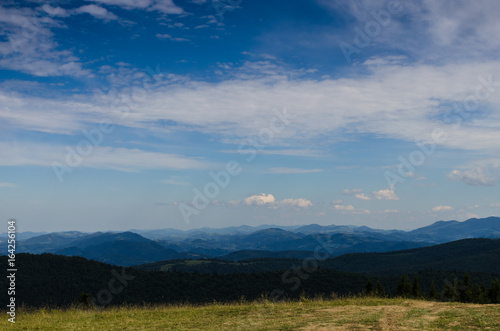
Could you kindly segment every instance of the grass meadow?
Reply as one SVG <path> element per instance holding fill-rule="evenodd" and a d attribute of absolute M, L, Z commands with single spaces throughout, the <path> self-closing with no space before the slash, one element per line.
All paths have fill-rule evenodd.
<path fill-rule="evenodd" d="M 343 299 L 315 300 L 306 299 L 274 303 L 266 300 L 228 304 L 186 305 L 125 306 L 102 309 L 85 309 L 81 308 L 53 309 L 48 308 L 36 309 L 20 308 L 17 313 L 15 325 L 7 321 L 6 313 L 0 322 L 0 330 L 13 330 L 500 330 L 500 305 L 484 305 L 399 299 L 389 299 L 365 297 Z"/>

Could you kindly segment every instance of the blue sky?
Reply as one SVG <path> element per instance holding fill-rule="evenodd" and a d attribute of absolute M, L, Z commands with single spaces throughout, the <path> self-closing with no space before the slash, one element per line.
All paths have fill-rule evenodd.
<path fill-rule="evenodd" d="M 413 229 L 436 221 L 496 215 L 500 214 L 500 65 L 499 3 L 495 1 L 354 1 L 167 0 L 3 1 L 0 5 L 0 208 L 4 219 L 17 218 L 19 231 L 104 230 L 125 230 L 133 228 L 188 228 L 270 224 L 349 224 L 383 228 Z"/>

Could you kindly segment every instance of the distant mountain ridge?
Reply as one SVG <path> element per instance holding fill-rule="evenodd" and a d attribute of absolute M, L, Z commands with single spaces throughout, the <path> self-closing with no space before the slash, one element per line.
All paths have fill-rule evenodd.
<path fill-rule="evenodd" d="M 391 274 L 414 273 L 430 270 L 441 270 L 465 272 L 476 272 L 500 274 L 500 239 L 462 239 L 462 240 L 426 247 L 386 252 L 372 253 L 352 253 L 315 261 L 320 268 L 345 272 L 370 274 L 380 276 Z M 219 272 L 231 273 L 273 271 L 293 268 L 293 266 L 300 266 L 303 259 L 314 259 L 314 252 L 300 251 L 278 252 L 266 252 L 267 256 L 259 256 L 258 252 L 250 251 L 241 251 L 232 253 L 219 259 L 206 260 L 199 264 L 194 264 L 183 260 L 155 262 L 150 264 L 135 266 L 135 268 L 150 271 L 175 271 L 204 273 Z M 247 259 L 239 259 L 231 258 L 236 254 L 240 257 L 247 257 Z"/>
<path fill-rule="evenodd" d="M 209 235 L 213 236 L 233 234 L 234 235 L 249 234 L 258 231 L 272 228 L 279 229 L 294 233 L 311 234 L 323 233 L 368 234 L 375 234 L 392 238 L 392 240 L 427 241 L 435 243 L 441 243 L 449 241 L 475 237 L 490 238 L 496 238 L 500 237 L 500 217 L 491 216 L 486 218 L 472 218 L 462 222 L 453 220 L 447 221 L 438 221 L 428 226 L 408 231 L 392 229 L 393 230 L 376 229 L 365 226 L 341 225 L 322 225 L 316 224 L 289 226 L 263 225 L 254 227 L 248 226 L 243 226 L 223 228 L 218 229 L 214 228 L 203 228 L 183 231 L 175 229 L 145 230 L 129 230 L 147 238 L 155 240 L 160 240 L 165 239 L 182 241 L 187 238 L 205 238 Z"/>
<path fill-rule="evenodd" d="M 489 217 L 482 219 L 470 219 L 464 222 L 450 221 L 440 221 L 428 226 L 410 231 L 372 229 L 368 227 L 344 226 L 331 225 L 325 226 L 315 224 L 298 226 L 280 227 L 264 225 L 258 227 L 242 226 L 219 229 L 206 228 L 184 231 L 171 229 L 157 230 L 141 230 L 122 232 L 108 232 L 84 233 L 76 231 L 44 234 L 23 240 L 18 240 L 17 252 L 42 253 L 52 253 L 73 256 L 80 256 L 111 264 L 128 266 L 172 259 L 227 258 L 235 261 L 247 258 L 272 257 L 301 257 L 303 251 L 314 251 L 318 249 L 327 249 L 332 257 L 349 253 L 372 252 L 385 252 L 423 247 L 468 238 L 500 238 L 500 217 Z"/>

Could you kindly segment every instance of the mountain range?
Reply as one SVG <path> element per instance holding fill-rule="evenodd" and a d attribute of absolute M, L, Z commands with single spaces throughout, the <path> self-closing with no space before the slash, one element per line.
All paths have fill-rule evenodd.
<path fill-rule="evenodd" d="M 407 273 L 412 274 L 429 270 L 489 273 L 500 274 L 500 239 L 463 239 L 457 241 L 419 248 L 378 253 L 352 253 L 330 258 L 316 258 L 315 262 L 319 268 L 354 273 L 361 273 L 381 276 Z M 158 262 L 136 266 L 135 268 L 147 271 L 167 271 L 228 274 L 233 273 L 242 273 L 263 272 L 292 269 L 296 266 L 303 266 L 304 259 L 315 259 L 315 252 L 301 251 L 302 257 L 292 257 L 286 252 L 274 252 L 278 253 L 285 253 L 269 257 L 253 258 L 235 261 L 226 258 L 202 260 L 195 263 L 191 260 L 174 260 Z"/>
<path fill-rule="evenodd" d="M 25 252 L 37 254 L 48 253 L 72 256 L 79 256 L 115 265 L 130 266 L 172 259 L 189 259 L 216 258 L 236 261 L 251 258 L 273 257 L 302 258 L 316 250 L 328 251 L 330 257 L 351 253 L 368 252 L 384 252 L 418 248 L 468 238 L 500 238 L 500 217 L 489 217 L 481 219 L 470 219 L 464 222 L 452 221 L 440 221 L 428 226 L 410 231 L 373 229 L 365 226 L 360 227 L 331 225 L 325 226 L 314 224 L 302 226 L 287 226 L 283 227 L 264 225 L 257 227 L 243 226 L 218 229 L 204 228 L 186 231 L 173 229 L 153 230 L 133 230 L 119 233 L 113 232 L 84 233 L 75 231 L 67 232 L 57 232 L 31 236 L 19 233 L 16 250 L 18 253 Z M 1 234 L 0 242 L 6 241 L 6 234 Z"/>

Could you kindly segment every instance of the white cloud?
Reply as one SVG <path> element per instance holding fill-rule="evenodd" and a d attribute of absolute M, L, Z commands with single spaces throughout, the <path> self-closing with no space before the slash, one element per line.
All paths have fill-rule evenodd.
<path fill-rule="evenodd" d="M 349 204 L 349 205 L 338 204 L 334 204 L 334 209 L 341 212 L 343 214 L 371 214 L 371 211 L 369 210 L 356 209 L 353 205 Z"/>
<path fill-rule="evenodd" d="M 362 193 L 363 192 L 362 189 L 344 189 L 342 192 L 343 195 L 353 195 L 358 193 Z"/>
<path fill-rule="evenodd" d="M 228 202 L 232 205 L 238 205 L 243 204 L 249 206 L 266 206 L 274 209 L 279 208 L 308 208 L 312 206 L 312 202 L 306 199 L 301 198 L 295 199 L 290 199 L 290 198 L 277 201 L 273 195 L 269 194 L 262 193 L 260 194 L 253 195 L 242 200 L 235 200 Z"/>
<path fill-rule="evenodd" d="M 105 20 L 106 21 L 116 20 L 119 18 L 118 17 L 104 8 L 93 4 L 89 4 L 91 5 L 86 5 L 78 8 L 74 11 L 77 13 L 86 13 L 96 18 Z"/>
<path fill-rule="evenodd" d="M 480 64 L 449 65 L 438 67 L 419 65 L 409 67 L 394 65 L 371 68 L 372 74 L 359 77 L 317 81 L 296 79 L 291 81 L 278 75 L 268 79 L 232 79 L 216 83 L 189 81 L 168 82 L 163 86 L 146 91 L 148 97 L 135 102 L 134 112 L 123 125 L 131 127 L 149 129 L 158 121 L 168 120 L 178 123 L 181 128 L 187 126 L 194 130 L 223 137 L 245 137 L 257 134 L 261 129 L 269 127 L 270 120 L 275 117 L 272 109 L 282 109 L 283 105 L 288 106 L 287 112 L 294 116 L 284 130 L 275 134 L 271 148 L 302 144 L 323 135 L 335 136 L 345 130 L 354 130 L 359 133 L 373 133 L 383 137 L 414 142 L 415 140 L 430 139 L 434 128 L 443 129 L 447 134 L 447 139 L 440 143 L 445 147 L 476 151 L 500 152 L 500 146 L 495 142 L 500 140 L 500 116 L 493 112 L 486 114 L 489 124 L 481 127 L 464 123 L 456 130 L 439 119 L 439 114 L 443 114 L 442 106 L 462 99 L 473 94 L 478 75 L 498 71 L 499 63 Z M 41 100 L 35 100 L 27 95 L 12 97 L 9 103 L 2 103 L 4 110 L 0 116 L 15 117 L 20 109 L 26 121 L 42 111 L 57 113 L 78 123 L 90 112 L 95 112 L 94 119 L 109 116 L 109 106 L 100 98 L 87 98 L 70 109 L 61 101 L 52 100 L 50 108 Z M 488 101 L 491 106 L 500 105 L 500 94 L 492 94 Z M 21 104 L 38 104 L 37 112 Z M 67 131 L 67 125 L 60 128 Z M 412 77 L 412 82 L 408 81 L 407 77 Z"/>
<path fill-rule="evenodd" d="M 66 17 L 70 16 L 70 12 L 69 14 L 68 11 L 60 7 L 53 7 L 47 4 L 45 4 L 41 6 L 41 9 L 48 15 L 55 17 Z"/>
<path fill-rule="evenodd" d="M 161 183 L 169 185 L 182 186 L 191 186 L 191 184 L 190 183 L 179 180 L 179 178 L 175 177 L 172 178 L 163 180 L 162 179 Z"/>
<path fill-rule="evenodd" d="M 59 45 L 52 38 L 54 34 L 53 30 L 67 28 L 64 24 L 48 16 L 45 12 L 52 10 L 54 17 L 62 17 L 67 16 L 67 12 L 48 6 L 43 6 L 37 9 L 25 8 L 8 8 L 0 6 L 0 38 L 6 41 L 0 41 L 0 68 L 26 73 L 37 76 L 90 76 L 90 71 L 83 69 L 79 60 L 71 51 L 58 49 Z"/>
<path fill-rule="evenodd" d="M 185 41 L 190 41 L 189 39 L 176 37 L 172 37 L 171 35 L 167 34 L 156 34 L 156 37 L 160 39 L 166 39 L 174 41 L 180 41 L 178 42 Z"/>
<path fill-rule="evenodd" d="M 253 195 L 244 199 L 243 203 L 247 205 L 257 205 L 274 204 L 276 200 L 275 201 L 275 197 L 271 194 L 268 194 L 262 193 L 257 195 Z"/>
<path fill-rule="evenodd" d="M 359 193 L 361 194 L 356 194 L 355 197 L 356 199 L 365 200 L 371 200 L 371 198 L 363 193 Z"/>
<path fill-rule="evenodd" d="M 388 189 L 384 189 L 379 191 L 374 191 L 373 194 L 378 200 L 399 200 L 399 198 L 394 191 L 395 190 Z"/>
<path fill-rule="evenodd" d="M 10 188 L 17 187 L 17 185 L 12 183 L 4 182 L 0 182 L 0 187 L 8 187 Z"/>
<path fill-rule="evenodd" d="M 154 3 L 149 10 L 156 10 L 162 13 L 169 14 L 181 14 L 185 13 L 183 9 L 175 5 L 172 0 L 156 0 L 158 1 L 154 1 Z"/>
<path fill-rule="evenodd" d="M 442 205 L 438 206 L 437 206 L 433 208 L 432 209 L 433 212 L 450 211 L 455 209 L 454 208 L 450 206 Z"/>
<path fill-rule="evenodd" d="M 400 212 L 396 209 L 388 209 L 384 210 L 384 213 L 396 213 Z"/>
<path fill-rule="evenodd" d="M 336 210 L 343 211 L 355 211 L 355 209 L 353 205 L 334 205 L 334 207 Z"/>
<path fill-rule="evenodd" d="M 172 0 L 86 0 L 107 5 L 119 6 L 120 7 L 128 10 L 141 9 L 151 11 L 158 11 L 165 14 L 183 14 L 184 10 L 180 7 L 176 6 Z"/>
<path fill-rule="evenodd" d="M 280 206 L 289 207 L 294 207 L 307 208 L 312 206 L 312 202 L 306 199 L 300 198 L 296 199 L 284 199 L 278 202 L 279 207 Z"/>
<path fill-rule="evenodd" d="M 153 1 L 151 0 L 86 0 L 98 3 L 100 3 L 106 5 L 110 5 L 117 6 L 121 7 L 125 9 L 145 9 L 148 7 L 152 5 Z"/>
<path fill-rule="evenodd" d="M 472 2 L 465 0 L 451 0 L 437 1 L 431 0 L 390 2 L 382 0 L 337 1 L 321 0 L 316 0 L 321 4 L 343 14 L 350 14 L 354 20 L 345 32 L 324 32 L 329 36 L 328 40 L 337 44 L 341 41 L 352 44 L 356 33 L 351 29 L 356 26 L 363 29 L 366 23 L 375 20 L 372 13 L 387 9 L 391 3 L 398 3 L 402 13 L 391 15 L 389 24 L 382 26 L 379 34 L 371 40 L 370 45 L 382 45 L 387 48 L 411 55 L 416 58 L 423 58 L 427 60 L 448 61 L 464 58 L 483 58 L 487 56 L 491 56 L 500 49 L 500 39 L 496 33 L 500 28 L 496 13 L 500 12 L 500 5 L 497 1 L 483 0 Z M 314 36 L 306 35 L 310 39 L 314 40 Z"/>
<path fill-rule="evenodd" d="M 289 156 L 310 157 L 324 157 L 325 153 L 321 151 L 317 150 L 305 149 L 263 149 L 258 152 L 259 154 L 264 155 L 276 155 Z M 240 139 L 223 139 L 222 142 L 229 144 L 234 144 L 238 145 L 247 143 L 247 141 Z M 223 150 L 222 152 L 226 153 L 237 154 L 242 153 L 237 150 Z"/>
<path fill-rule="evenodd" d="M 131 99 L 131 113 L 125 120 L 119 120 L 122 113 L 111 107 L 109 102 L 120 100 L 121 93 L 130 98 L 130 90 L 116 91 L 115 97 L 98 95 L 74 95 L 63 98 L 37 97 L 0 91 L 0 123 L 19 131 L 26 130 L 62 134 L 81 134 L 81 130 L 95 128 L 96 124 L 104 118 L 126 127 L 147 131 L 156 129 L 166 121 L 177 123 L 168 130 L 186 130 L 218 135 L 217 138 L 244 141 L 244 137 L 255 136 L 264 128 L 269 128 L 271 120 L 276 119 L 275 111 L 282 114 L 286 105 L 286 113 L 291 115 L 281 132 L 277 132 L 269 146 L 269 153 L 286 154 L 287 149 L 296 155 L 305 150 L 304 145 L 326 136 L 333 145 L 341 132 L 353 130 L 359 133 L 373 133 L 378 136 L 412 142 L 430 137 L 433 128 L 441 128 L 448 134 L 441 146 L 475 152 L 500 153 L 500 115 L 496 112 L 486 112 L 481 114 L 482 121 L 487 124 L 479 126 L 469 120 L 456 129 L 440 120 L 445 104 L 463 100 L 472 93 L 480 75 L 486 76 L 491 72 L 498 72 L 500 62 L 436 66 L 424 65 L 407 66 L 391 65 L 369 68 L 372 73 L 363 76 L 316 81 L 281 77 L 279 71 L 268 75 L 272 78 L 247 79 L 239 78 L 224 80 L 218 83 L 195 81 L 166 73 L 155 75 L 161 78 L 156 87 L 142 91 L 146 98 Z M 469 173 L 466 169 L 452 175 L 470 183 L 491 184 L 492 180 L 486 173 Z M 388 189 L 372 193 L 376 199 L 399 200 L 394 192 Z M 500 106 L 500 93 L 493 93 L 485 105 L 494 109 Z M 60 74 L 61 67 L 54 62 L 55 74 Z M 347 190 L 343 194 L 359 194 L 364 192 Z M 128 72 L 124 76 L 137 77 L 137 72 Z M 50 65 L 39 67 L 35 70 L 46 70 Z M 497 82 L 500 76 L 493 75 L 493 81 Z M 119 79 L 120 75 L 109 73 Z M 35 153 L 43 160 L 43 155 Z M 406 77 L 412 77 L 411 83 Z M 120 70 L 129 69 L 121 66 Z"/>
<path fill-rule="evenodd" d="M 343 204 L 343 200 L 335 200 L 331 202 L 333 206 L 334 205 L 339 205 Z"/>
<path fill-rule="evenodd" d="M 496 179 L 483 168 L 476 168 L 465 171 L 453 170 L 448 174 L 448 178 L 455 181 L 461 181 L 469 185 L 474 186 L 491 186 L 495 185 Z"/>
<path fill-rule="evenodd" d="M 87 156 L 83 157 L 81 163 L 76 167 L 81 167 L 105 169 L 113 169 L 123 171 L 136 171 L 146 169 L 201 169 L 214 166 L 207 162 L 204 162 L 194 158 L 190 158 L 180 155 L 146 151 L 135 149 L 117 148 L 102 146 L 96 146 L 92 148 L 92 153 Z M 0 166 L 11 166 L 32 165 L 52 167 L 53 162 L 58 162 L 63 165 L 67 164 L 67 157 L 71 154 L 70 160 L 75 160 L 76 146 L 66 146 L 74 152 L 69 152 L 65 146 L 58 146 L 35 143 L 18 143 L 14 144 L 0 143 Z"/>
<path fill-rule="evenodd" d="M 316 173 L 324 171 L 321 169 L 308 169 L 292 168 L 288 168 L 278 167 L 276 168 L 271 168 L 269 169 L 269 173 L 278 174 L 297 174 Z"/>

